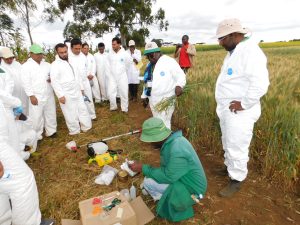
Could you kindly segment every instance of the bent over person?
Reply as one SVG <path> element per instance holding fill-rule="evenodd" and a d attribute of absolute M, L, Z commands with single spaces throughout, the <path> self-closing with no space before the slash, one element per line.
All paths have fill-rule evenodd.
<path fill-rule="evenodd" d="M 254 124 L 259 119 L 261 112 L 260 98 L 267 92 L 269 82 L 266 57 L 255 41 L 250 37 L 243 36 L 249 31 L 245 30 L 238 19 L 226 19 L 219 24 L 217 31 L 217 37 L 220 45 L 228 52 L 226 56 L 219 76 L 216 85 L 215 96 L 217 103 L 217 113 L 220 120 L 220 124 L 222 135 L 222 142 L 224 151 L 225 165 L 227 167 L 220 171 L 223 175 L 228 174 L 230 178 L 229 184 L 218 193 L 223 197 L 230 197 L 240 189 L 242 181 L 244 181 L 248 172 L 247 167 L 247 163 L 249 159 L 249 147 L 252 137 Z"/>
<path fill-rule="evenodd" d="M 193 147 L 186 138 L 182 136 L 182 131 L 172 132 L 164 123 L 161 119 L 153 117 L 144 121 L 142 129 L 141 141 L 151 143 L 156 147 L 160 147 L 160 167 L 155 167 L 137 162 L 129 165 L 132 170 L 136 172 L 142 172 L 145 177 L 143 185 L 147 192 L 152 196 L 154 200 L 159 200 L 156 211 L 158 215 L 171 221 L 177 222 L 194 216 L 193 206 L 195 202 L 194 198 L 200 199 L 203 198 L 207 188 L 207 180 L 201 163 Z"/>

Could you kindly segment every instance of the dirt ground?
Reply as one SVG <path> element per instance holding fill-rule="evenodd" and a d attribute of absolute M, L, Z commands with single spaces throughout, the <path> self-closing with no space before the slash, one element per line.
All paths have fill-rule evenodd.
<path fill-rule="evenodd" d="M 151 116 L 150 110 L 143 108 L 139 102 L 130 102 L 129 114 L 123 114 L 119 111 L 110 113 L 108 105 L 96 105 L 98 120 L 93 122 L 93 130 L 73 137 L 68 135 L 66 125 L 60 110 L 58 109 L 58 134 L 56 138 L 46 138 L 39 143 L 39 149 L 28 162 L 35 174 L 40 196 L 40 205 L 43 216 L 55 218 L 59 225 L 62 218 L 79 219 L 78 202 L 82 200 L 113 191 L 117 189 L 130 188 L 132 181 L 137 187 L 142 181 L 144 177 L 140 174 L 124 184 L 115 179 L 110 186 L 101 186 L 94 183 L 94 179 L 102 171 L 96 164 L 88 165 L 86 149 L 82 148 L 76 153 L 71 152 L 64 147 L 67 142 L 74 140 L 80 145 L 96 140 L 123 133 L 140 128 L 143 121 Z M 204 167 L 208 181 L 208 190 L 202 205 L 195 205 L 195 217 L 177 224 L 192 224 L 243 225 L 250 224 L 269 225 L 300 224 L 300 197 L 292 193 L 284 193 L 282 188 L 277 187 L 262 176 L 254 163 L 250 161 L 249 168 L 249 175 L 243 185 L 242 190 L 233 197 L 228 199 L 218 197 L 218 191 L 227 183 L 228 178 L 219 176 L 214 172 L 215 168 L 222 167 L 222 159 L 221 152 L 217 155 L 197 150 L 199 156 Z M 117 161 L 109 165 L 118 168 L 126 157 L 154 165 L 159 165 L 159 151 L 154 151 L 150 145 L 140 142 L 137 135 L 108 141 L 109 149 L 123 149 L 124 151 Z M 149 196 L 141 196 L 149 207 L 155 214 L 155 205 Z M 157 217 L 150 224 L 174 224 Z M 142 195 L 139 188 L 138 195 Z"/>

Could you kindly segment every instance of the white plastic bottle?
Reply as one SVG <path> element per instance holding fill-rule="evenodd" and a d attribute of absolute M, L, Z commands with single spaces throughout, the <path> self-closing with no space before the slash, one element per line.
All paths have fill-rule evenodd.
<path fill-rule="evenodd" d="M 134 185 L 132 183 L 132 186 L 130 188 L 130 194 L 131 200 L 135 199 L 136 197 L 136 189 Z"/>

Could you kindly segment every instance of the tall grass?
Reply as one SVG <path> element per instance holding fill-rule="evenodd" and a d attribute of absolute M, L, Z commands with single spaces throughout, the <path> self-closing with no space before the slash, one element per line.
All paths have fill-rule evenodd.
<path fill-rule="evenodd" d="M 264 49 L 268 59 L 268 67 L 270 75 L 270 86 L 267 94 L 262 99 L 262 116 L 256 124 L 250 152 L 252 158 L 261 165 L 261 169 L 264 175 L 271 178 L 275 181 L 279 181 L 289 189 L 295 189 L 299 183 L 300 161 L 300 109 L 299 105 L 300 101 L 300 75 L 299 77 L 300 65 L 299 61 L 300 55 L 300 47 L 288 47 L 284 48 L 272 48 Z M 198 52 L 195 61 L 195 67 L 188 72 L 188 83 L 206 82 L 206 85 L 200 85 L 184 96 L 179 100 L 175 118 L 175 122 L 185 129 L 189 137 L 199 149 L 215 153 L 222 153 L 222 148 L 221 144 L 219 122 L 215 111 L 216 105 L 214 97 L 215 83 L 221 67 L 223 59 L 226 53 L 224 50 Z"/>

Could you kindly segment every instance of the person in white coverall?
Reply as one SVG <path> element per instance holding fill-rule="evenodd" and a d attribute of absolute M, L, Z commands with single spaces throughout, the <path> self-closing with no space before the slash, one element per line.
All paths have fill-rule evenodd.
<path fill-rule="evenodd" d="M 127 113 L 128 111 L 128 80 L 127 71 L 130 65 L 131 59 L 129 55 L 121 46 L 121 42 L 120 38 L 116 37 L 112 39 L 112 51 L 108 55 L 108 65 L 106 74 L 108 75 L 108 92 L 110 103 L 110 110 L 113 111 L 117 110 L 118 108 L 116 101 L 117 94 L 121 95 L 120 96 L 121 102 L 121 108 L 122 112 Z"/>
<path fill-rule="evenodd" d="M 5 110 L 1 101 L 0 102 L 0 177 L 0 225 L 53 225 L 55 221 L 51 220 L 41 220 L 41 215 L 39 207 L 39 201 L 37 188 L 33 172 L 16 152 L 8 143 L 5 134 L 1 131 L 8 130 L 8 121 L 4 120 L 5 114 Z"/>
<path fill-rule="evenodd" d="M 101 101 L 100 91 L 99 84 L 96 74 L 96 62 L 94 56 L 90 53 L 89 52 L 89 46 L 87 43 L 83 43 L 82 45 L 82 49 L 81 50 L 83 54 L 86 58 L 87 66 L 87 77 L 89 80 L 91 86 L 92 92 L 92 94 L 95 99 L 95 103 L 100 103 Z"/>
<path fill-rule="evenodd" d="M 21 157 L 25 160 L 29 158 L 30 154 L 29 152 L 25 152 L 23 151 L 25 147 L 20 141 L 20 135 L 18 131 L 16 123 L 16 119 L 20 116 L 23 111 L 21 101 L 17 98 L 13 96 L 12 97 L 13 85 L 14 85 L 13 80 L 9 74 L 0 66 L 0 101 L 2 101 L 4 107 L 5 117 L 1 118 L 0 120 L 2 123 L 5 119 L 8 123 L 8 129 L 5 133 L 7 137 L 9 143 L 17 153 L 21 155 Z M 1 134 L 5 131 L 0 131 Z"/>
<path fill-rule="evenodd" d="M 148 98 L 149 99 L 149 103 L 153 116 L 162 119 L 166 126 L 171 129 L 171 120 L 175 107 L 174 105 L 163 111 L 157 111 L 155 108 L 156 105 L 164 99 L 175 95 L 178 96 L 182 94 L 184 86 L 186 85 L 186 75 L 175 60 L 175 59 L 165 55 L 161 55 L 160 49 L 155 42 L 151 42 L 146 44 L 144 53 L 150 62 L 147 66 L 144 77 L 145 87 L 141 98 L 145 100 Z"/>
<path fill-rule="evenodd" d="M 65 44 L 60 43 L 56 45 L 55 49 L 59 57 L 52 63 L 51 68 L 50 74 L 51 82 L 53 88 L 59 101 L 59 103 L 66 121 L 67 126 L 69 130 L 69 135 L 74 135 L 80 133 L 80 127 L 83 132 L 88 131 L 92 126 L 91 118 L 86 105 L 84 102 L 84 89 L 82 83 L 82 79 L 79 75 L 77 71 L 68 61 L 68 50 Z"/>
<path fill-rule="evenodd" d="M 130 40 L 128 44 L 129 48 L 127 51 L 127 53 L 131 56 L 131 60 L 129 68 L 127 72 L 128 78 L 129 89 L 130 97 L 131 100 L 137 100 L 137 96 L 138 88 L 140 82 L 139 77 L 140 73 L 140 69 L 136 67 L 141 61 L 141 51 L 135 48 L 135 44 L 134 40 Z"/>
<path fill-rule="evenodd" d="M 218 193 L 223 197 L 230 197 L 240 189 L 242 181 L 244 181 L 247 175 L 247 163 L 249 159 L 249 147 L 252 137 L 254 124 L 259 119 L 261 112 L 260 98 L 267 92 L 269 82 L 266 57 L 255 41 L 250 37 L 244 37 L 248 30 L 243 27 L 238 19 L 226 19 L 220 23 L 217 29 L 217 36 L 219 43 L 228 53 L 224 60 L 216 85 L 215 96 L 217 103 L 217 114 L 220 120 L 220 125 L 222 133 L 222 140 L 226 169 L 223 169 L 223 174 L 228 174 L 230 178 L 229 184 Z"/>
<path fill-rule="evenodd" d="M 107 71 L 106 67 L 108 66 L 107 59 L 108 55 L 105 52 L 105 47 L 104 43 L 100 42 L 98 45 L 98 52 L 94 54 L 94 56 L 96 64 L 96 73 L 98 80 L 100 88 L 101 101 L 106 101 L 109 99 L 108 94 L 107 88 L 108 82 L 108 78 L 106 73 L 105 72 Z"/>
<path fill-rule="evenodd" d="M 32 119 L 34 128 L 38 136 L 38 140 L 42 140 L 42 134 L 45 127 L 45 137 L 51 137 L 55 135 L 57 130 L 56 109 L 54 95 L 53 90 L 50 83 L 50 64 L 44 61 L 43 60 L 43 50 L 38 44 L 33 44 L 30 48 L 30 57 L 22 66 L 22 83 L 24 88 L 27 95 L 30 99 L 29 108 L 29 117 Z"/>
<path fill-rule="evenodd" d="M 21 100 L 23 109 L 23 113 L 27 116 L 28 116 L 28 105 L 29 103 L 28 98 L 25 92 L 21 82 L 22 72 L 21 64 L 15 60 L 15 56 L 9 48 L 3 48 L 1 49 L 2 55 L 2 60 L 1 65 L 5 70 L 12 78 L 14 82 L 13 90 L 12 94 L 13 96 L 18 98 Z"/>
<path fill-rule="evenodd" d="M 74 69 L 78 71 L 80 77 L 81 77 L 85 95 L 86 95 L 85 102 L 87 106 L 90 115 L 92 119 L 92 120 L 96 120 L 96 116 L 94 104 L 92 96 L 92 91 L 89 79 L 88 78 L 87 62 L 86 58 L 82 52 L 81 53 L 82 43 L 80 39 L 75 39 L 75 38 L 71 40 L 71 51 L 69 51 L 69 58 L 68 60 Z"/>

